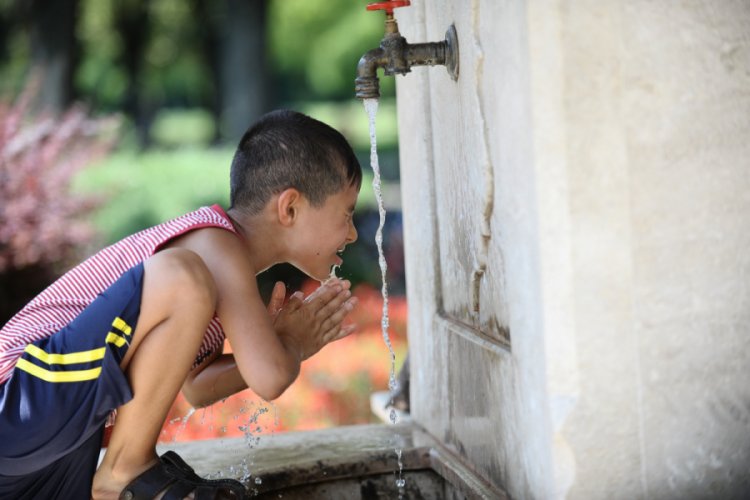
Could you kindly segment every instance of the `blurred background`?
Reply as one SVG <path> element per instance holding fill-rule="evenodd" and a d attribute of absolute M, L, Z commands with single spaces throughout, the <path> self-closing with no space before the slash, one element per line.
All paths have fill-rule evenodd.
<path fill-rule="evenodd" d="M 0 0 L 0 325 L 58 276 L 93 252 L 132 233 L 207 204 L 228 205 L 228 170 L 236 144 L 246 128 L 265 112 L 282 107 L 302 111 L 339 129 L 354 146 L 366 175 L 355 218 L 360 240 L 348 249 L 339 275 L 351 280 L 361 303 L 355 315 L 361 333 L 328 347 L 304 365 L 301 379 L 273 406 L 274 417 L 257 432 L 315 428 L 371 421 L 369 393 L 386 388 L 391 359 L 380 334 L 380 276 L 373 236 L 379 220 L 370 183 L 368 119 L 361 104 L 352 95 L 356 64 L 363 53 L 377 46 L 384 30 L 382 14 L 365 12 L 366 1 L 343 0 Z M 395 94 L 392 78 L 383 78 L 377 124 L 379 154 L 388 219 L 383 236 L 392 296 L 391 335 L 400 365 L 407 346 Z M 248 427 L 239 416 L 257 414 L 249 410 L 268 406 L 247 390 L 185 421 L 190 407 L 178 397 L 164 432 L 165 440 L 248 434 Z M 316 287 L 292 267 L 277 266 L 258 278 L 265 295 L 277 278 L 287 283 L 289 292 Z"/>

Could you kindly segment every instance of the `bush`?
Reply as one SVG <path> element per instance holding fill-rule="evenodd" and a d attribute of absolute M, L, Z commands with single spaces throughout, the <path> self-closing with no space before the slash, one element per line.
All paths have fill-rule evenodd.
<path fill-rule="evenodd" d="M 82 108 L 74 107 L 58 117 L 32 113 L 31 109 L 37 86 L 32 83 L 14 103 L 0 102 L 0 324 L 4 323 L 19 308 L 45 287 L 70 260 L 76 256 L 76 251 L 88 243 L 93 235 L 93 229 L 81 217 L 94 208 L 98 201 L 94 196 L 72 195 L 69 188 L 72 176 L 83 167 L 107 153 L 114 142 L 116 121 L 112 119 L 90 119 Z"/>

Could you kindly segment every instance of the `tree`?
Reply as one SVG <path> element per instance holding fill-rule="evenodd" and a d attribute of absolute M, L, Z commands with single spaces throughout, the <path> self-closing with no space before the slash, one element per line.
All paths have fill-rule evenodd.
<path fill-rule="evenodd" d="M 384 18 L 382 12 L 366 12 L 367 2 L 347 0 L 271 0 L 269 9 L 268 24 L 271 56 L 279 90 L 278 98 L 283 101 L 335 99 L 340 100 L 353 99 L 357 62 L 367 50 L 377 47 L 384 34 Z M 381 83 L 382 96 L 394 94 L 393 78 L 382 78 Z"/>
<path fill-rule="evenodd" d="M 78 0 L 32 0 L 28 5 L 28 20 L 30 28 L 31 50 L 33 64 L 42 76 L 42 87 L 38 97 L 38 105 L 43 109 L 60 112 L 69 106 L 73 99 L 73 71 L 76 61 L 75 24 L 78 5 Z"/>
<path fill-rule="evenodd" d="M 221 129 L 223 138 L 231 144 L 237 143 L 249 125 L 267 110 L 268 104 L 266 97 L 265 33 L 266 21 L 266 0 L 225 0 L 220 30 L 221 35 L 218 73 Z"/>
<path fill-rule="evenodd" d="M 148 147 L 150 140 L 150 128 L 155 111 L 148 98 L 142 90 L 142 75 L 144 67 L 144 56 L 150 32 L 149 18 L 147 4 L 142 0 L 122 0 L 114 4 L 115 10 L 114 19 L 115 29 L 120 35 L 123 44 L 123 48 L 118 59 L 125 69 L 127 76 L 127 84 L 123 104 L 123 111 L 133 119 L 136 125 L 137 136 L 141 147 Z"/>

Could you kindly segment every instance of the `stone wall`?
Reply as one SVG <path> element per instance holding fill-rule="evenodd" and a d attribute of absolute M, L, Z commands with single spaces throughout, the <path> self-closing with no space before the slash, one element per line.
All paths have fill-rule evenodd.
<path fill-rule="evenodd" d="M 397 81 L 408 291 L 413 413 L 417 421 L 473 464 L 480 473 L 518 498 L 681 498 L 740 495 L 750 489 L 750 347 L 745 337 L 750 333 L 750 58 L 750 4 L 742 0 L 675 2 L 573 0 L 541 2 L 482 0 L 455 2 L 436 0 L 396 11 L 401 31 L 410 42 L 438 41 L 452 23 L 457 27 L 460 50 L 460 77 L 455 83 L 443 68 L 417 68 Z"/>

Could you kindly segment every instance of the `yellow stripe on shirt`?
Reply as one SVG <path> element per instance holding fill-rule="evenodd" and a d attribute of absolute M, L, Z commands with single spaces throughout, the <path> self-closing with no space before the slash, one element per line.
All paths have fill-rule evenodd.
<path fill-rule="evenodd" d="M 99 377 L 101 371 L 101 367 L 86 370 L 52 371 L 48 370 L 33 364 L 26 360 L 21 358 L 17 363 L 15 367 L 45 381 L 54 383 L 75 382 L 93 380 Z"/>
<path fill-rule="evenodd" d="M 116 345 L 117 347 L 121 347 L 127 343 L 127 340 L 123 337 L 113 332 L 109 332 L 105 340 L 108 344 L 109 343 Z"/>
<path fill-rule="evenodd" d="M 33 344 L 29 344 L 25 349 L 25 352 L 47 364 L 67 364 L 84 363 L 103 359 L 105 352 L 104 347 L 91 350 L 64 354 L 51 354 L 46 352 Z"/>
<path fill-rule="evenodd" d="M 123 332 L 127 336 L 131 335 L 132 331 L 132 329 L 124 320 L 119 317 L 116 317 L 113 322 L 112 326 Z"/>

